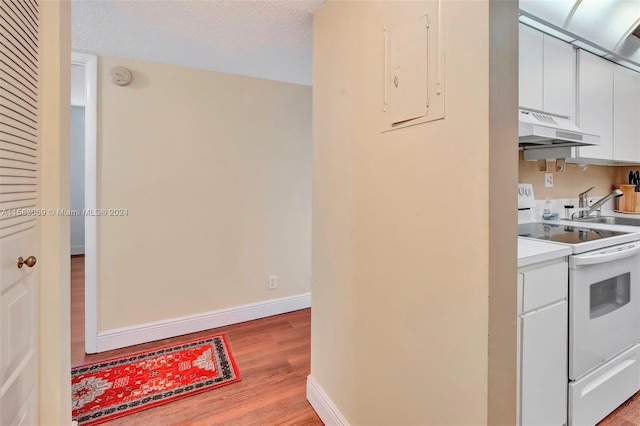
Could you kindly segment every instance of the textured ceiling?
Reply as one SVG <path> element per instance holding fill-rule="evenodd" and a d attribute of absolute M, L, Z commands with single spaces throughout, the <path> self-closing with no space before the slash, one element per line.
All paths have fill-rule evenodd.
<path fill-rule="evenodd" d="M 74 50 L 173 64 L 301 84 L 311 85 L 312 53 L 312 14 L 322 4 L 324 0 L 144 0 L 73 0 L 72 5 L 72 46 Z"/>

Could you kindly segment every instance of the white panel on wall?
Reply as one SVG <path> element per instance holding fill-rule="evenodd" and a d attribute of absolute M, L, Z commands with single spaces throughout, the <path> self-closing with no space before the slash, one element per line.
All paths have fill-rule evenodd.
<path fill-rule="evenodd" d="M 385 116 L 383 131 L 386 131 L 444 118 L 444 47 L 440 18 L 441 1 L 425 2 L 417 2 L 410 8 L 400 9 L 395 13 L 390 14 L 387 24 L 383 27 L 384 41 L 384 95 L 382 111 Z"/>
<path fill-rule="evenodd" d="M 389 99 L 389 113 L 391 122 L 395 124 L 404 121 L 425 116 L 428 111 L 428 80 L 427 65 L 428 16 L 422 16 L 418 19 L 410 20 L 403 25 L 393 29 L 388 35 L 389 63 L 388 89 Z"/>

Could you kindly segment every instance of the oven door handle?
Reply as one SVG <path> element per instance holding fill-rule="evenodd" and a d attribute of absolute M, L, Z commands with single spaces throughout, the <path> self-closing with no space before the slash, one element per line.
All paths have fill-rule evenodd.
<path fill-rule="evenodd" d="M 571 266 L 576 267 L 599 264 L 610 262 L 630 257 L 640 253 L 640 244 L 631 244 L 624 246 L 608 250 L 602 251 L 596 254 L 576 255 L 571 257 Z"/>

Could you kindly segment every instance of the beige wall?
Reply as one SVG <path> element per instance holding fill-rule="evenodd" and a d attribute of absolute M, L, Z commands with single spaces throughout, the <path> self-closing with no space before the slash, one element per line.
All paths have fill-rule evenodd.
<path fill-rule="evenodd" d="M 98 222 L 98 262 L 99 332 L 303 293 L 310 291 L 311 121 L 311 87 L 112 57 L 99 57 L 98 207 L 128 209 L 128 216 L 100 218 Z M 109 81 L 108 72 L 119 64 L 133 71 L 133 83 L 120 88 Z M 269 274 L 278 275 L 278 290 L 269 290 L 267 286 Z"/>
<path fill-rule="evenodd" d="M 70 276 L 69 217 L 45 216 L 40 220 L 40 251 L 37 257 L 40 282 L 40 324 L 39 328 L 40 362 L 40 388 L 39 425 L 71 425 L 70 328 Z M 40 47 L 42 62 L 41 86 L 42 102 L 41 152 L 40 207 L 48 209 L 68 209 L 70 188 L 69 175 L 70 59 L 70 7 L 67 1 L 57 2 L 45 1 L 41 3 L 40 29 L 42 37 Z"/>
<path fill-rule="evenodd" d="M 515 144 L 504 145 L 504 138 L 516 140 L 515 78 L 511 76 L 505 84 L 512 84 L 501 111 L 514 119 L 501 135 L 494 127 L 500 120 L 489 123 L 489 1 L 444 1 L 446 105 L 445 119 L 381 134 L 383 28 L 392 8 L 406 9 L 420 7 L 416 2 L 328 2 L 314 16 L 313 218 L 312 229 L 312 376 L 352 425 L 475 425 L 488 423 L 488 356 L 490 273 L 496 288 L 507 288 L 507 294 L 491 307 L 513 313 L 511 321 L 500 328 L 508 332 L 503 379 L 512 392 L 502 403 L 506 423 L 515 423 L 515 267 L 516 263 L 515 190 L 489 195 L 491 190 L 516 186 Z M 503 68 L 516 69 L 515 42 L 516 16 L 509 2 L 497 1 L 511 9 L 503 55 L 496 51 L 494 58 L 504 58 Z M 513 162 L 498 174 L 505 182 L 490 182 L 490 153 Z M 507 221 L 499 225 L 513 230 L 502 234 L 491 231 L 490 215 L 494 212 Z M 494 266 L 504 264 L 508 283 L 490 268 L 490 255 Z M 490 151 L 490 134 L 501 147 Z M 511 203 L 515 209 L 505 210 L 503 205 Z M 457 170 L 452 180 L 451 167 Z"/>
<path fill-rule="evenodd" d="M 514 278 L 517 273 L 515 255 L 517 251 L 517 243 L 515 239 L 517 216 L 508 206 L 517 206 L 517 195 L 513 189 L 518 173 L 517 146 L 513 143 L 517 136 L 518 75 L 516 71 L 518 62 L 518 2 L 505 2 L 501 0 L 489 1 L 489 53 L 490 57 L 489 94 L 489 229 L 489 306 L 488 425 L 515 425 L 516 413 L 516 345 L 517 335 L 515 323 L 516 319 L 516 289 Z"/>
<path fill-rule="evenodd" d="M 576 164 L 566 164 L 565 171 L 554 173 L 554 188 L 545 188 L 544 183 L 544 172 L 538 171 L 536 161 L 526 161 L 522 159 L 522 153 L 520 153 L 519 168 L 519 183 L 532 183 L 536 199 L 543 200 L 548 197 L 552 199 L 557 198 L 577 198 L 580 193 L 592 186 L 597 187 L 590 192 L 594 196 L 603 196 L 609 193 L 614 185 L 618 183 L 620 167 L 591 165 L 584 171 Z M 550 162 L 549 170 L 555 170 L 555 162 Z"/>

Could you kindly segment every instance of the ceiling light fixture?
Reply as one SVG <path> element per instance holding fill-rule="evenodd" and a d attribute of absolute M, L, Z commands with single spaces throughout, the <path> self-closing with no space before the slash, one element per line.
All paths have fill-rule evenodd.
<path fill-rule="evenodd" d="M 571 43 L 576 40 L 575 37 L 568 35 L 540 22 L 533 19 L 526 15 L 521 14 L 518 20 L 524 24 L 543 32 L 549 35 L 564 41 Z"/>
<path fill-rule="evenodd" d="M 640 0 L 520 0 L 520 21 L 528 25 L 553 36 L 572 43 L 578 47 L 611 60 L 620 59 L 640 67 Z M 558 33 L 563 33 L 565 37 L 558 37 Z M 567 40 L 567 37 L 573 37 L 572 41 Z"/>

